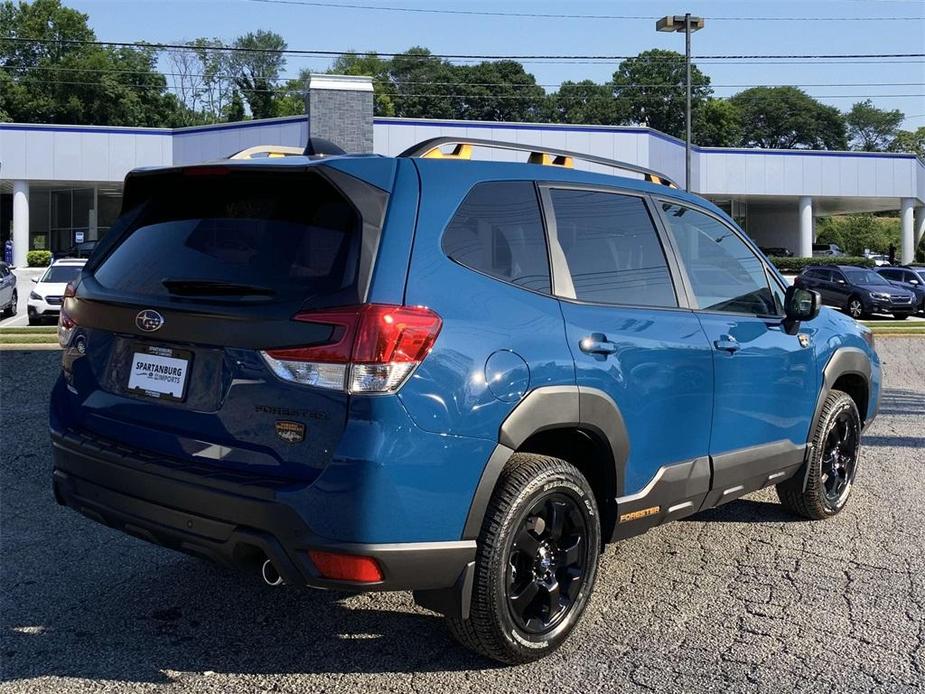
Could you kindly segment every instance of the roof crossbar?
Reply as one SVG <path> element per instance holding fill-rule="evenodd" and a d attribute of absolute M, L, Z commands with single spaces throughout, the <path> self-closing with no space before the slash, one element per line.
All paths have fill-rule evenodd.
<path fill-rule="evenodd" d="M 457 156 L 437 155 L 432 154 L 442 146 L 452 144 L 459 148 L 466 145 L 480 147 L 527 152 L 531 163 L 544 163 L 548 165 L 570 166 L 572 158 L 642 175 L 646 181 L 664 185 L 674 188 L 679 188 L 673 180 L 661 173 L 638 165 L 588 154 L 527 144 L 483 139 L 444 136 L 427 139 L 408 148 L 397 156 L 412 158 L 461 158 Z"/>

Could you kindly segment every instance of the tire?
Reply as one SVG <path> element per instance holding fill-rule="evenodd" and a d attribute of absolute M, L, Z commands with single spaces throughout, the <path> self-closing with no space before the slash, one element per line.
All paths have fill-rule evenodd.
<path fill-rule="evenodd" d="M 850 316 L 856 320 L 859 320 L 868 316 L 869 315 L 864 309 L 862 300 L 856 296 L 852 296 L 846 305 L 845 310 Z"/>
<path fill-rule="evenodd" d="M 42 325 L 42 319 L 37 316 L 29 315 L 28 320 L 28 325 L 32 326 Z"/>
<path fill-rule="evenodd" d="M 910 315 L 911 314 L 904 313 L 901 313 L 897 314 L 893 314 L 893 318 L 897 320 L 906 320 Z"/>
<path fill-rule="evenodd" d="M 584 476 L 572 465 L 560 459 L 540 455 L 518 453 L 513 456 L 501 475 L 487 509 L 479 538 L 470 614 L 467 619 L 449 618 L 448 625 L 451 633 L 462 645 L 488 658 L 507 664 L 518 664 L 537 660 L 555 651 L 566 639 L 579 620 L 593 589 L 602 545 L 599 514 L 593 492 Z"/>
<path fill-rule="evenodd" d="M 777 485 L 776 489 L 782 505 L 794 514 L 813 520 L 820 520 L 836 515 L 845 507 L 855 479 L 860 450 L 861 422 L 857 407 L 853 399 L 842 391 L 832 390 L 824 402 L 821 415 L 813 435 L 811 456 L 795 476 Z"/>

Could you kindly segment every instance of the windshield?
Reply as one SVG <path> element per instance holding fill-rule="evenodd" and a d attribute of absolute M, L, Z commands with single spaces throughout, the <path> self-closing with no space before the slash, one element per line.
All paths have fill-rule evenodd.
<path fill-rule="evenodd" d="M 82 269 L 82 266 L 53 266 L 49 268 L 39 282 L 46 283 L 67 283 L 77 279 Z"/>
<path fill-rule="evenodd" d="M 856 285 L 884 285 L 889 286 L 889 283 L 881 276 L 873 271 L 857 269 L 858 270 L 844 270 L 849 282 Z"/>

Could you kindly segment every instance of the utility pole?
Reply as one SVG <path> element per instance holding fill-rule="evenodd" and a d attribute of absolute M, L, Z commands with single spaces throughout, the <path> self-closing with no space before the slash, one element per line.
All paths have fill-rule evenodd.
<path fill-rule="evenodd" d="M 656 26 L 658 32 L 685 32 L 686 99 L 686 112 L 685 116 L 686 126 L 685 151 L 685 190 L 690 191 L 691 183 L 691 149 L 692 127 L 691 103 L 692 99 L 691 68 L 691 34 L 703 28 L 705 23 L 702 17 L 695 17 L 688 13 L 682 16 L 666 16 L 658 20 Z"/>

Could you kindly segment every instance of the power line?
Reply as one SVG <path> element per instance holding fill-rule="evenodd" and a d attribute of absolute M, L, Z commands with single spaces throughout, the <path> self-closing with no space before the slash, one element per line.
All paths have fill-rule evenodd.
<path fill-rule="evenodd" d="M 658 16 L 644 15 L 574 14 L 556 13 L 512 12 L 401 7 L 347 3 L 321 2 L 305 0 L 244 0 L 249 2 L 340 9 L 448 15 L 551 19 L 650 21 L 657 20 Z M 923 21 L 923 17 L 880 16 L 854 17 L 837 16 L 819 17 L 805 17 L 783 16 L 772 17 L 728 16 L 706 16 L 711 21 L 774 21 L 779 22 L 802 21 Z"/>
<path fill-rule="evenodd" d="M 283 54 L 338 57 L 348 55 L 362 55 L 354 51 L 315 50 L 305 49 L 266 49 L 237 46 L 193 46 L 182 44 L 106 41 L 67 39 L 33 39 L 14 37 L 0 39 L 2 41 L 25 43 L 111 46 L 144 49 L 198 51 L 218 51 L 234 53 Z M 464 54 L 434 54 L 420 55 L 390 52 L 366 51 L 381 57 L 398 57 L 418 59 L 518 60 L 583 60 L 606 61 L 624 60 L 639 57 L 635 55 L 562 55 L 558 54 L 538 55 Z M 851 54 L 779 54 L 703 55 L 694 57 L 699 60 L 792 59 L 808 60 L 823 59 L 888 59 L 925 58 L 925 53 L 855 53 Z M 663 60 L 675 60 L 674 56 Z M 648 60 L 661 60 L 659 57 Z"/>
<path fill-rule="evenodd" d="M 389 98 L 440 98 L 506 100 L 532 98 L 528 96 L 462 93 L 406 92 L 387 92 Z M 852 99 L 875 98 L 925 98 L 925 92 L 914 94 L 870 94 L 808 95 L 816 99 L 829 99 L 848 98 Z M 302 89 L 276 88 L 248 88 L 236 87 L 239 92 L 246 93 L 305 94 Z M 177 90 L 180 88 L 168 84 L 132 83 L 117 83 L 118 86 L 141 89 L 155 89 L 163 91 Z M 90 86 L 102 86 L 102 82 L 96 81 L 68 80 L 43 80 L 43 84 Z M 638 97 L 622 96 L 608 96 L 608 99 L 619 101 L 636 101 Z M 559 95 L 559 99 L 584 100 L 584 96 L 575 96 Z M 733 97 L 716 97 L 722 101 Z M 738 99 L 756 98 L 739 96 Z M 463 84 L 455 86 L 466 88 Z"/>
<path fill-rule="evenodd" d="M 0 66 L 0 70 L 24 72 L 28 71 L 106 74 L 136 74 L 141 75 L 154 74 L 169 77 L 200 78 L 233 80 L 236 75 L 221 73 L 210 74 L 198 73 L 162 72 L 153 73 L 145 69 L 138 70 L 109 68 L 77 68 L 54 66 Z M 711 83 L 707 85 L 694 85 L 712 88 L 791 87 L 881 87 L 920 86 L 921 82 L 819 82 L 815 83 L 784 83 L 780 84 L 754 83 Z M 449 82 L 418 80 L 400 80 L 402 85 L 531 88 L 535 87 L 554 88 L 561 88 L 566 82 L 554 83 L 469 82 Z M 684 84 L 646 83 L 628 83 L 617 85 L 621 88 L 661 88 L 670 89 L 683 88 Z M 588 87 L 592 86 L 609 87 L 609 83 L 596 83 L 592 85 L 584 85 L 580 82 L 570 81 L 568 86 Z M 296 78 L 279 77 L 269 81 L 286 82 Z"/>

